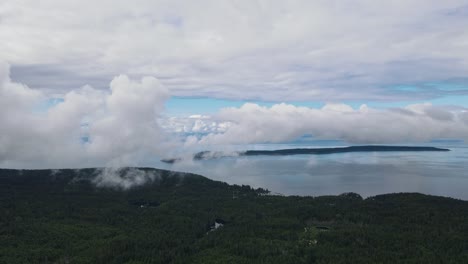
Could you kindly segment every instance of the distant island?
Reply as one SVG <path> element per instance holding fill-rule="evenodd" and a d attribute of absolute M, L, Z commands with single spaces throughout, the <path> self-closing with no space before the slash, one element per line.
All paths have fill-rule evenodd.
<path fill-rule="evenodd" d="M 299 155 L 319 155 L 343 153 L 358 152 L 411 152 L 434 151 L 450 151 L 450 149 L 420 146 L 396 146 L 374 145 L 365 145 L 363 146 L 335 147 L 331 148 L 296 148 L 290 149 L 268 150 L 254 150 L 240 151 L 231 153 L 227 153 L 212 151 L 205 151 L 199 152 L 193 155 L 193 160 L 203 160 L 227 157 L 246 156 L 258 156 L 262 155 L 267 156 L 276 156 Z M 166 163 L 173 163 L 183 160 L 180 158 L 174 158 L 172 159 L 163 159 L 162 161 Z"/>

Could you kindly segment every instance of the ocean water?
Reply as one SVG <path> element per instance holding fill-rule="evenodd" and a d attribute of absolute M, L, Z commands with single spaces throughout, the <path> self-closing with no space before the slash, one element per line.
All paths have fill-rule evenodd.
<path fill-rule="evenodd" d="M 235 157 L 201 161 L 189 161 L 172 164 L 157 164 L 161 168 L 195 173 L 203 175 L 211 179 L 235 184 L 266 188 L 272 192 L 287 195 L 307 195 L 314 196 L 355 192 L 360 194 L 364 197 L 387 193 L 406 192 L 417 192 L 427 194 L 444 196 L 468 200 L 468 145 L 455 141 L 437 141 L 424 144 L 412 144 L 419 146 L 432 146 L 452 149 L 450 152 L 378 152 L 344 153 L 325 155 L 263 156 Z M 337 141 L 315 141 L 303 143 L 236 146 L 237 150 L 258 149 L 276 149 L 306 147 L 324 147 L 347 146 L 344 142 Z"/>

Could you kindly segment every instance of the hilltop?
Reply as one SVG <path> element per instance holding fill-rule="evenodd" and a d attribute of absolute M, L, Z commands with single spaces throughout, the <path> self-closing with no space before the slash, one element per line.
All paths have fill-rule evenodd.
<path fill-rule="evenodd" d="M 468 201 L 411 193 L 385 194 L 364 199 L 358 194 L 350 193 L 334 196 L 308 197 L 271 195 L 265 190 L 213 181 L 198 175 L 147 168 L 125 168 L 117 170 L 93 169 L 69 170 L 0 170 L 0 263 L 346 263 L 396 263 L 401 262 L 428 263 L 432 262 L 461 263 L 468 258 Z"/>

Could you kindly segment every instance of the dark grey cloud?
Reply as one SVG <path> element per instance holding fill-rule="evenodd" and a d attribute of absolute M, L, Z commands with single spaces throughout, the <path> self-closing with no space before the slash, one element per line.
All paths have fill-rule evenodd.
<path fill-rule="evenodd" d="M 10 70 L 10 76 L 13 81 L 25 84 L 30 87 L 35 87 L 36 89 L 40 89 L 48 93 L 52 93 L 63 94 L 73 89 L 87 85 L 89 85 L 97 89 L 107 89 L 110 81 L 112 80 L 113 76 L 109 75 L 94 75 L 88 71 L 82 71 L 83 73 L 74 70 L 68 69 L 63 65 L 58 64 L 54 65 L 48 64 L 36 64 L 32 65 L 13 65 Z M 86 72 L 90 74 L 85 75 Z"/>
<path fill-rule="evenodd" d="M 427 107 L 429 108 L 425 109 L 425 113 L 430 117 L 437 120 L 444 121 L 453 121 L 454 117 L 455 117 L 454 114 L 444 109 L 440 108 L 432 107 Z"/>

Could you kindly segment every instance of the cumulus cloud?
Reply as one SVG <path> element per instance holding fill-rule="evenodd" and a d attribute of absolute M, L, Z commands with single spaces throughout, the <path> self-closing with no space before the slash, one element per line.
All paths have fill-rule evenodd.
<path fill-rule="evenodd" d="M 0 167 L 14 167 L 53 168 L 96 166 L 123 166 L 134 165 L 146 159 L 157 159 L 157 155 L 170 149 L 172 143 L 165 135 L 156 121 L 159 116 L 169 95 L 168 91 L 156 78 L 146 77 L 137 82 L 124 75 L 113 78 L 108 91 L 97 90 L 89 86 L 71 90 L 57 104 L 42 106 L 49 100 L 42 92 L 9 80 L 8 65 L 1 65 L 0 73 Z"/>
<path fill-rule="evenodd" d="M 402 0 L 378 2 L 363 0 L 341 2 L 300 0 L 296 1 L 215 1 L 211 0 L 191 1 L 141 1 L 133 2 L 114 0 L 65 2 L 56 0 L 27 1 L 1 1 L 0 6 L 0 40 L 0 58 L 11 63 L 13 79 L 52 93 L 67 93 L 71 83 L 76 87 L 86 84 L 105 89 L 112 76 L 122 73 L 132 76 L 156 76 L 177 96 L 212 96 L 220 98 L 255 99 L 278 101 L 317 100 L 332 101 L 354 100 L 414 100 L 435 98 L 447 95 L 466 95 L 468 62 L 467 2 L 463 0 Z M 392 87 L 398 84 L 410 84 L 416 88 L 411 93 Z M 462 86 L 453 90 L 442 89 L 445 82 L 454 82 Z M 53 75 L 53 80 L 43 77 Z"/>
<path fill-rule="evenodd" d="M 468 129 L 466 108 L 447 109 L 429 104 L 410 105 L 404 108 L 392 109 L 374 109 L 363 105 L 356 110 L 346 104 L 328 104 L 320 109 L 301 107 L 282 103 L 267 107 L 263 107 L 256 104 L 248 103 L 238 108 L 225 108 L 212 119 L 220 121 L 229 122 L 229 126 L 225 127 L 223 133 L 213 132 L 203 136 L 199 139 L 189 138 L 188 142 L 192 144 L 205 144 L 209 145 L 228 144 L 238 144 L 272 142 L 282 142 L 296 139 L 304 135 L 311 135 L 318 139 L 342 139 L 351 143 L 384 143 L 423 142 L 441 138 L 447 138 L 468 139 Z"/>

